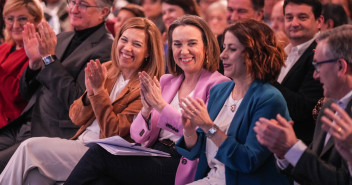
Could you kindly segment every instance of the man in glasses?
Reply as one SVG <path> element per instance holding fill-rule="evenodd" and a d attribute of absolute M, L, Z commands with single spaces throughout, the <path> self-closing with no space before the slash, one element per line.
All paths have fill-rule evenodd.
<path fill-rule="evenodd" d="M 346 163 L 340 155 L 334 146 L 336 142 L 330 134 L 329 128 L 322 128 L 323 122 L 328 122 L 328 118 L 335 117 L 341 117 L 340 113 L 334 113 L 337 108 L 330 108 L 333 102 L 346 111 L 349 116 L 351 116 L 352 98 L 352 56 L 351 52 L 352 44 L 352 25 L 346 25 L 324 32 L 318 36 L 316 50 L 314 57 L 314 63 L 315 69 L 313 77 L 323 83 L 324 95 L 327 99 L 320 112 L 316 124 L 313 141 L 309 147 L 297 138 L 293 130 L 291 123 L 284 118 L 278 115 L 276 120 L 269 120 L 264 118 L 260 118 L 254 129 L 257 134 L 258 141 L 265 146 L 277 156 L 278 166 L 288 175 L 301 185 L 308 184 L 330 185 L 335 184 L 349 184 L 350 178 L 350 173 Z M 343 128 L 337 126 L 336 131 L 343 134 Z M 325 130 L 329 130 L 328 134 Z"/>
<path fill-rule="evenodd" d="M 105 27 L 104 21 L 110 11 L 112 4 L 112 0 L 67 0 L 69 11 L 70 21 L 75 31 L 63 32 L 56 37 L 54 32 L 46 22 L 41 23 L 37 26 L 38 31 L 36 34 L 36 29 L 33 24 L 28 24 L 24 25 L 24 44 L 27 55 L 29 59 L 29 65 L 23 74 L 20 81 L 20 89 L 21 95 L 29 101 L 21 116 L 0 130 L 0 171 L 2 171 L 6 164 L 21 142 L 30 137 L 44 136 L 51 137 L 69 138 L 73 136 L 79 128 L 70 121 L 68 111 L 73 101 L 81 96 L 85 90 L 84 77 L 84 70 L 86 63 L 93 59 L 98 59 L 102 62 L 110 60 L 110 55 L 113 38 Z"/>
<path fill-rule="evenodd" d="M 293 127 L 296 133 L 298 138 L 307 143 L 311 142 L 315 125 L 312 113 L 314 107 L 323 95 L 323 91 L 321 85 L 317 80 L 313 79 L 313 74 L 314 68 L 312 64 L 314 54 L 313 50 L 316 46 L 315 38 L 320 30 L 323 20 L 321 13 L 322 6 L 320 0 L 284 0 L 284 22 L 286 35 L 289 37 L 290 43 L 285 49 L 285 51 L 288 55 L 284 66 L 281 70 L 277 83 L 274 84 L 280 91 L 283 95 L 287 103 L 290 115 L 294 123 Z"/>

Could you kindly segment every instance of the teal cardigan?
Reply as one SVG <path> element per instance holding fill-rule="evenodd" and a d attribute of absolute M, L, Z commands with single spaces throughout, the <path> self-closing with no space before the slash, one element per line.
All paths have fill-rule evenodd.
<path fill-rule="evenodd" d="M 274 87 L 268 83 L 264 83 L 260 81 L 256 80 L 251 85 L 244 97 L 231 123 L 227 135 L 229 135 L 219 148 L 215 158 L 225 165 L 226 185 L 248 185 L 271 184 L 279 185 L 284 184 L 289 184 L 289 180 L 277 170 L 275 163 L 275 159 L 272 153 L 258 142 L 256 138 L 256 134 L 253 129 L 255 123 L 261 116 L 270 119 L 275 118 L 278 113 L 287 119 L 291 120 L 285 100 L 280 92 Z M 205 153 L 206 143 L 206 137 L 204 132 L 200 128 L 197 130 L 198 140 L 196 144 L 190 151 L 186 149 L 183 136 L 177 143 L 177 151 L 182 155 L 191 160 L 199 158 L 199 162 L 196 173 L 195 180 L 201 179 L 207 176 L 210 169 L 208 165 Z M 211 119 L 214 121 L 220 111 L 235 85 L 233 81 L 228 81 L 214 86 L 211 90 L 207 108 Z"/>

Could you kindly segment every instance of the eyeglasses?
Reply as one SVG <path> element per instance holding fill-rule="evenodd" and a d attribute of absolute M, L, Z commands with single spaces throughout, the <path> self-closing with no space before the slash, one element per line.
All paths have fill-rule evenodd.
<path fill-rule="evenodd" d="M 340 59 L 329 59 L 331 60 L 327 60 L 316 62 L 313 61 L 312 63 L 313 67 L 314 65 L 315 71 L 319 73 L 320 72 L 319 67 L 321 65 L 325 63 L 330 63 L 338 61 Z"/>
<path fill-rule="evenodd" d="M 74 7 L 76 4 L 77 6 L 77 9 L 80 11 L 85 11 L 88 9 L 86 8 L 93 7 L 100 7 L 98 6 L 91 6 L 87 4 L 84 2 L 80 2 L 77 4 L 77 1 L 69 0 L 67 0 L 67 5 L 69 9 L 75 8 Z"/>
<path fill-rule="evenodd" d="M 31 21 L 31 19 L 25 16 L 20 16 L 16 18 L 13 16 L 6 16 L 5 19 L 5 23 L 9 25 L 10 25 L 14 24 L 15 20 L 22 26 L 26 24 L 30 19 Z"/>

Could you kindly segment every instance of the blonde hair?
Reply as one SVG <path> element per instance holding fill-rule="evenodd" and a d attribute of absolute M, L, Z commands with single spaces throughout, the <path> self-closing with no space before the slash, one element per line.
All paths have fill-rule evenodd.
<path fill-rule="evenodd" d="M 13 11 L 15 11 L 23 7 L 27 9 L 28 13 L 34 17 L 34 23 L 37 24 L 41 22 L 43 20 L 44 16 L 42 7 L 39 1 L 37 0 L 7 0 L 4 6 L 3 13 L 4 20 L 6 16 L 7 15 Z M 6 42 L 14 43 L 12 42 L 14 42 L 9 33 L 8 34 L 6 28 L 4 32 L 5 34 L 5 38 Z"/>
<path fill-rule="evenodd" d="M 155 76 L 159 79 L 164 72 L 164 59 L 163 46 L 160 32 L 156 26 L 153 22 L 145 18 L 139 17 L 134 17 L 125 22 L 122 26 L 120 30 L 116 34 L 116 36 L 112 46 L 111 56 L 113 69 L 110 70 L 110 76 L 114 77 L 120 73 L 120 69 L 119 64 L 117 57 L 116 50 L 118 42 L 123 32 L 129 29 L 133 28 L 143 30 L 145 31 L 147 46 L 147 51 L 149 55 L 145 60 L 138 71 L 144 71 L 150 75 L 151 77 Z M 138 79 L 138 75 L 136 73 L 134 78 L 134 79 Z"/>

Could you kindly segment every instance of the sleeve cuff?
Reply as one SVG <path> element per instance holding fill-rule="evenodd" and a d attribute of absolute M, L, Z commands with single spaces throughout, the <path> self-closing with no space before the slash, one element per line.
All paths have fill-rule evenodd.
<path fill-rule="evenodd" d="M 285 159 L 281 159 L 279 158 L 275 155 L 274 155 L 276 159 L 277 166 L 282 170 L 286 169 L 289 165 L 289 162 Z"/>
<path fill-rule="evenodd" d="M 287 161 L 292 165 L 295 167 L 300 158 L 304 152 L 307 148 L 307 146 L 300 140 L 294 144 L 284 156 Z"/>

